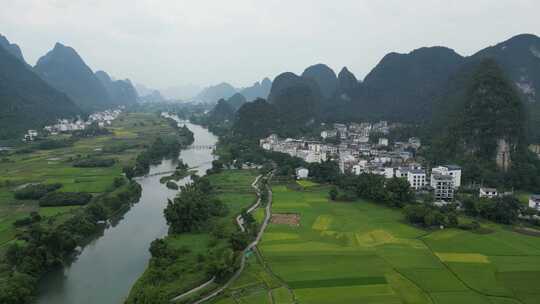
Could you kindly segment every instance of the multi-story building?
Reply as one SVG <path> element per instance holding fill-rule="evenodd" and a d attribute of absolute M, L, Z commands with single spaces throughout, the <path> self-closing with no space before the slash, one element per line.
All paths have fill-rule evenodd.
<path fill-rule="evenodd" d="M 449 201 L 453 200 L 454 196 L 454 189 L 453 180 L 452 176 L 448 175 L 443 175 L 435 173 L 431 175 L 431 181 L 430 186 L 433 188 L 435 201 Z"/>
<path fill-rule="evenodd" d="M 455 189 L 459 188 L 461 185 L 461 171 L 462 171 L 461 167 L 454 165 L 442 165 L 444 166 L 440 166 L 432 168 L 432 174 L 447 175 L 451 176 L 453 180 L 453 184 Z"/>
<path fill-rule="evenodd" d="M 412 188 L 415 190 L 418 190 L 426 186 L 427 176 L 426 178 L 426 173 L 424 170 L 420 169 L 411 169 L 407 170 L 407 180 Z"/>

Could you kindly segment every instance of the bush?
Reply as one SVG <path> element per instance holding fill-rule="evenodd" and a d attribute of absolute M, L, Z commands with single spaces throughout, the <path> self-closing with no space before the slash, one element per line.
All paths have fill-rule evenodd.
<path fill-rule="evenodd" d="M 87 204 L 91 200 L 92 196 L 91 194 L 79 192 L 52 192 L 42 197 L 39 201 L 40 206 L 44 207 L 51 206 L 64 206 L 83 205 Z"/>
<path fill-rule="evenodd" d="M 61 148 L 68 147 L 73 145 L 73 140 L 65 139 L 61 140 L 47 140 L 40 142 L 37 146 L 38 149 L 47 150 L 49 150 Z"/>
<path fill-rule="evenodd" d="M 179 189 L 179 187 L 176 183 L 172 181 L 168 181 L 166 184 L 166 186 L 168 189 L 177 190 Z"/>
<path fill-rule="evenodd" d="M 20 200 L 27 199 L 37 200 L 46 195 L 47 193 L 52 192 L 62 187 L 62 184 L 58 183 L 52 184 L 45 184 L 29 185 L 19 190 L 14 193 L 15 198 Z"/>
<path fill-rule="evenodd" d="M 105 167 L 109 167 L 113 166 L 116 162 L 116 160 L 114 159 L 103 159 L 91 158 L 87 158 L 85 159 L 79 160 L 75 162 L 74 162 L 73 166 L 76 167 L 84 168 Z"/>

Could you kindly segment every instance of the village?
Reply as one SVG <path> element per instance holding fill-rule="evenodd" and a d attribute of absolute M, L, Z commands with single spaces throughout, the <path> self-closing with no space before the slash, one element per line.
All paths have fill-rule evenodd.
<path fill-rule="evenodd" d="M 111 125 L 114 120 L 122 113 L 124 106 L 122 106 L 116 109 L 111 109 L 99 112 L 95 112 L 88 116 L 88 119 L 84 120 L 80 117 L 76 119 L 66 119 L 68 118 L 58 119 L 56 124 L 45 126 L 41 135 L 57 135 L 61 133 L 68 133 L 76 131 L 84 130 L 91 125 L 94 124 L 101 128 Z M 25 142 L 33 142 L 40 134 L 37 130 L 31 129 L 25 133 L 22 140 Z"/>
<path fill-rule="evenodd" d="M 357 175 L 365 173 L 380 175 L 388 179 L 395 178 L 403 178 L 408 181 L 412 189 L 418 193 L 432 193 L 436 205 L 442 205 L 454 201 L 456 191 L 461 187 L 462 167 L 451 164 L 441 164 L 429 170 L 422 166 L 416 156 L 416 152 L 421 146 L 421 140 L 413 136 L 405 142 L 392 142 L 384 135 L 388 135 L 392 126 L 385 121 L 375 123 L 367 123 L 369 122 L 345 124 L 336 123 L 326 127 L 321 133 L 319 140 L 305 139 L 279 138 L 277 134 L 272 134 L 266 138 L 260 140 L 260 147 L 265 150 L 279 152 L 303 159 L 306 163 L 320 163 L 324 161 L 333 160 L 337 162 L 342 173 L 351 173 Z M 499 193 L 497 189 L 481 186 L 478 191 L 478 198 L 494 198 L 505 193 Z M 540 210 L 540 195 L 530 195 L 529 200 L 529 207 Z M 296 176 L 300 179 L 307 178 L 309 174 L 308 168 L 296 168 Z M 380 135 L 374 143 L 370 138 L 374 134 Z"/>

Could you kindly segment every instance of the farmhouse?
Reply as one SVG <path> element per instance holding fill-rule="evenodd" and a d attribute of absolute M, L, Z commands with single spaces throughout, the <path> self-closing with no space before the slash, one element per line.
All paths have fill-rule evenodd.
<path fill-rule="evenodd" d="M 479 197 L 482 198 L 493 198 L 498 196 L 498 192 L 497 189 L 493 188 L 491 188 L 481 187 L 479 191 Z"/>
<path fill-rule="evenodd" d="M 309 170 L 308 169 L 303 167 L 300 167 L 296 169 L 296 175 L 297 179 L 305 179 L 307 178 L 309 174 Z"/>
<path fill-rule="evenodd" d="M 535 210 L 540 210 L 540 195 L 531 195 L 529 198 L 529 207 L 532 208 L 537 209 Z"/>

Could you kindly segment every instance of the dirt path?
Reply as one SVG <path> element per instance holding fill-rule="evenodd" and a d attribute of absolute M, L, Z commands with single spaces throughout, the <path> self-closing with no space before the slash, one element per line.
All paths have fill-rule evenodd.
<path fill-rule="evenodd" d="M 243 252 L 239 269 L 234 274 L 226 283 L 211 293 L 196 301 L 192 304 L 199 304 L 207 301 L 217 296 L 227 289 L 241 274 L 245 268 L 246 260 L 246 254 L 255 248 L 261 239 L 264 232 L 270 220 L 271 212 L 272 194 L 271 189 L 268 189 L 268 201 L 265 212 L 265 217 L 260 229 L 255 240 L 246 247 Z M 260 206 L 261 200 L 261 189 L 256 185 L 262 176 L 260 174 L 251 185 L 256 191 L 258 199 L 248 210 L 247 212 L 251 212 Z M 190 294 L 192 294 L 203 289 L 214 281 L 210 282 L 207 282 L 195 288 L 172 299 L 171 298 L 171 303 L 179 300 Z M 235 218 L 239 227 L 244 233 L 245 229 L 243 223 L 244 221 L 240 215 Z M 270 173 L 269 179 L 273 176 Z"/>

